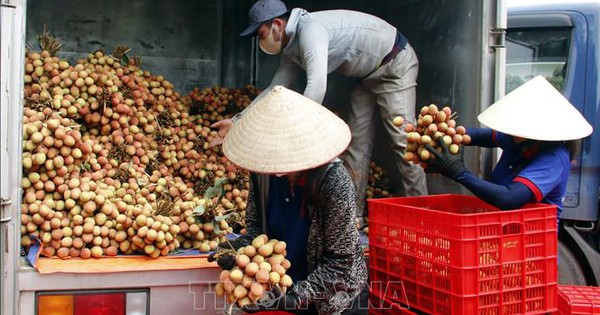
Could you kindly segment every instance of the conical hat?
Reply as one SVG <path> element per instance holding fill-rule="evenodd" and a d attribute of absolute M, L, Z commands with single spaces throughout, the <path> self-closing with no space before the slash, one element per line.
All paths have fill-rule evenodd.
<path fill-rule="evenodd" d="M 269 174 L 286 173 L 310 169 L 324 164 L 333 159 L 345 150 L 350 142 L 351 134 L 349 128 L 345 122 L 323 106 L 301 95 L 282 86 L 276 86 L 261 99 L 247 109 L 242 117 L 231 127 L 224 140 L 223 147 L 224 153 L 231 162 L 250 171 Z"/>
<path fill-rule="evenodd" d="M 479 121 L 490 128 L 510 135 L 529 139 L 547 141 L 563 141 L 584 138 L 592 133 L 593 128 L 573 105 L 542 76 L 537 76 L 498 100 L 478 116 Z"/>

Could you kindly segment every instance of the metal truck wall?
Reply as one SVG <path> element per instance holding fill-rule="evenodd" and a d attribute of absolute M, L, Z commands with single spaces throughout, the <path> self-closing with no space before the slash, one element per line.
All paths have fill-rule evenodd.
<path fill-rule="evenodd" d="M 399 0 L 355 1 L 333 0 L 326 1 L 308 0 L 287 0 L 288 7 L 300 7 L 310 11 L 333 9 L 351 9 L 373 14 L 382 18 L 395 26 L 408 37 L 419 58 L 419 71 L 417 91 L 417 108 L 434 103 L 442 106 L 449 105 L 459 113 L 458 123 L 465 126 L 478 126 L 476 118 L 481 107 L 492 103 L 493 95 L 493 60 L 487 46 L 490 18 L 495 8 L 494 1 L 486 2 L 479 0 Z M 334 109 L 343 116 L 348 113 L 349 94 L 356 81 L 332 74 L 328 83 L 328 90 L 323 104 Z M 384 128 L 380 125 L 373 159 L 381 165 L 392 179 L 392 190 L 395 190 L 395 180 L 399 175 L 396 170 L 390 148 L 390 141 Z M 258 69 L 257 85 L 261 87 L 267 86 L 278 63 L 278 58 L 259 53 L 257 65 Z M 467 192 L 464 188 L 438 175 L 428 175 L 428 185 L 430 193 Z M 469 168 L 477 173 L 483 168 L 478 163 L 479 150 L 473 147 L 465 150 L 465 160 Z"/>
<path fill-rule="evenodd" d="M 41 0 L 28 0 L 27 5 L 27 43 L 38 49 L 37 35 L 43 32 L 45 24 L 52 35 L 62 40 L 63 46 L 58 55 L 74 61 L 100 49 L 110 54 L 117 45 L 128 45 L 131 49 L 130 56 L 141 56 L 142 67 L 154 74 L 160 74 L 173 83 L 178 92 L 186 93 L 195 87 L 211 86 L 216 84 L 231 87 L 243 86 L 251 81 L 251 42 L 238 40 L 237 35 L 246 23 L 248 10 L 252 1 L 228 0 L 182 0 L 172 1 L 162 0 L 134 1 L 110 0 L 95 1 L 61 0 L 45 1 Z"/>

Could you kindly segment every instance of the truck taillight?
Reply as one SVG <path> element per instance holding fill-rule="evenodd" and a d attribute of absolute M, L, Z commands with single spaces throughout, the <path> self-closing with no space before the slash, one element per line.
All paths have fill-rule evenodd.
<path fill-rule="evenodd" d="M 73 295 L 45 295 L 43 296 L 38 296 L 37 307 L 38 311 L 37 312 L 38 315 L 73 315 Z"/>
<path fill-rule="evenodd" d="M 37 298 L 37 315 L 144 315 L 148 314 L 147 309 L 148 291 L 137 291 L 133 292 L 123 291 L 108 291 L 100 292 L 96 291 L 94 292 L 76 292 L 38 293 Z"/>
<path fill-rule="evenodd" d="M 86 314 L 93 315 L 107 315 L 111 314 L 118 315 L 125 315 L 125 293 L 111 293 L 109 294 L 102 294 L 76 295 L 74 301 L 74 315 L 82 315 Z"/>

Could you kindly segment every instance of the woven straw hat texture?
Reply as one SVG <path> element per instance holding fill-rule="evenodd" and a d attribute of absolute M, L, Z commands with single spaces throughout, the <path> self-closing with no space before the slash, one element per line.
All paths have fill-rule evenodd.
<path fill-rule="evenodd" d="M 223 145 L 224 154 L 233 163 L 240 167 L 257 173 L 274 174 L 295 172 L 313 168 L 324 164 L 332 160 L 345 150 L 350 142 L 351 134 L 349 128 L 345 122 L 323 106 L 301 95 L 282 86 L 276 86 L 261 99 L 246 109 L 243 116 L 234 124 L 225 137 Z"/>
<path fill-rule="evenodd" d="M 573 105 L 542 76 L 537 76 L 501 98 L 478 116 L 480 122 L 490 128 L 510 135 L 529 139 L 547 141 L 564 141 L 584 138 L 592 133 L 593 128 Z"/>

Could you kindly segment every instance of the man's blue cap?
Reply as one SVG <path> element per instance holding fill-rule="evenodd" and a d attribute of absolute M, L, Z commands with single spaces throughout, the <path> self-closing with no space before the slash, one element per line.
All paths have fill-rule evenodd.
<path fill-rule="evenodd" d="M 286 5 L 280 0 L 259 0 L 252 6 L 248 13 L 249 25 L 239 36 L 246 37 L 255 36 L 257 33 L 257 31 L 261 24 L 272 19 L 280 16 L 288 12 Z"/>

